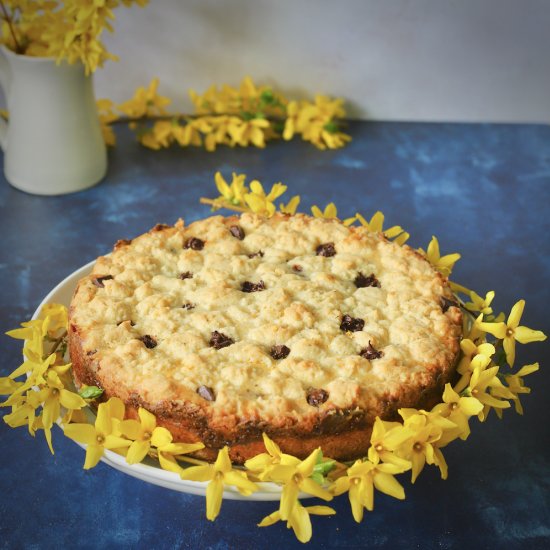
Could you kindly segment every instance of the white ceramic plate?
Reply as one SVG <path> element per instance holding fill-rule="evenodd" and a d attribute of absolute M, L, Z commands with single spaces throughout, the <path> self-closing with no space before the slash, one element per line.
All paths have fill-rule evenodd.
<path fill-rule="evenodd" d="M 101 460 L 110 466 L 124 473 L 150 483 L 178 491 L 198 495 L 205 495 L 207 483 L 183 480 L 175 473 L 164 470 L 157 466 L 152 459 L 147 463 L 142 463 L 131 465 L 126 463 L 125 458 L 111 451 L 106 450 Z M 32 318 L 36 319 L 44 304 L 52 302 L 62 304 L 68 307 L 77 283 L 80 279 L 90 273 L 95 262 L 90 262 L 68 276 L 49 292 L 35 312 Z M 259 483 L 260 490 L 247 497 L 242 496 L 234 487 L 225 487 L 224 498 L 239 500 L 256 500 L 263 501 L 280 499 L 281 490 L 279 486 L 273 483 Z M 304 494 L 300 497 L 309 497 Z M 84 445 L 78 444 L 84 449 Z"/>

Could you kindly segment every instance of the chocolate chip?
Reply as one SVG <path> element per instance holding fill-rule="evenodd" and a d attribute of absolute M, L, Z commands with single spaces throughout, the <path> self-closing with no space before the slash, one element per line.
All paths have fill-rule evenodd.
<path fill-rule="evenodd" d="M 95 349 L 91 350 L 90 350 L 86 352 L 87 357 L 88 356 L 91 356 L 97 353 L 97 350 Z"/>
<path fill-rule="evenodd" d="M 188 302 L 183 305 L 182 306 L 183 309 L 190 310 L 195 308 L 196 307 L 195 304 L 191 303 Z"/>
<path fill-rule="evenodd" d="M 149 231 L 152 232 L 157 232 L 170 227 L 170 226 L 166 224 L 158 223 Z"/>
<path fill-rule="evenodd" d="M 318 406 L 327 401 L 329 396 L 328 392 L 323 389 L 310 388 L 307 390 L 307 394 L 306 398 L 308 403 L 312 406 Z"/>
<path fill-rule="evenodd" d="M 330 257 L 335 256 L 336 252 L 333 241 L 328 243 L 320 244 L 316 249 L 316 255 L 319 256 Z"/>
<path fill-rule="evenodd" d="M 254 283 L 247 281 L 243 282 L 241 286 L 241 291 L 244 292 L 249 293 L 261 291 L 265 290 L 265 284 L 262 279 L 258 283 Z"/>
<path fill-rule="evenodd" d="M 270 354 L 273 359 L 278 360 L 286 358 L 289 354 L 291 350 L 287 346 L 283 345 L 273 345 L 270 351 Z"/>
<path fill-rule="evenodd" d="M 148 335 L 144 335 L 139 338 L 138 339 L 142 341 L 146 348 L 151 349 L 155 348 L 157 346 L 157 342 L 152 336 Z"/>
<path fill-rule="evenodd" d="M 347 314 L 343 315 L 342 320 L 340 325 L 340 329 L 344 331 L 349 331 L 354 332 L 361 331 L 363 328 L 365 323 L 363 319 L 358 318 L 354 318 Z"/>
<path fill-rule="evenodd" d="M 229 228 L 230 233 L 236 238 L 240 240 L 243 240 L 245 236 L 244 230 L 240 226 L 236 225 L 234 225 Z"/>
<path fill-rule="evenodd" d="M 302 272 L 303 270 L 302 266 L 296 264 L 292 266 L 292 269 L 296 272 Z"/>
<path fill-rule="evenodd" d="M 209 343 L 212 348 L 219 349 L 224 348 L 233 344 L 234 340 L 226 335 L 217 331 L 213 331 L 211 334 L 211 338 Z"/>
<path fill-rule="evenodd" d="M 185 243 L 183 248 L 187 249 L 191 248 L 193 250 L 202 250 L 204 246 L 205 242 L 200 239 L 194 237 L 190 237 Z"/>
<path fill-rule="evenodd" d="M 92 278 L 92 283 L 96 286 L 100 288 L 104 288 L 104 284 L 103 281 L 108 280 L 112 280 L 114 276 L 108 275 L 104 276 L 96 277 Z"/>
<path fill-rule="evenodd" d="M 199 395 L 203 398 L 208 401 L 215 401 L 215 394 L 212 388 L 207 386 L 201 385 L 196 390 Z"/>
<path fill-rule="evenodd" d="M 441 304 L 442 312 L 444 313 L 451 307 L 459 307 L 459 304 L 455 301 L 442 296 L 440 306 Z"/>
<path fill-rule="evenodd" d="M 194 278 L 193 277 L 193 273 L 189 271 L 188 271 L 180 274 L 179 278 L 183 280 L 188 279 Z"/>
<path fill-rule="evenodd" d="M 260 250 L 257 252 L 248 254 L 247 256 L 252 259 L 253 258 L 259 256 L 259 257 L 263 257 L 264 256 L 264 252 Z"/>
<path fill-rule="evenodd" d="M 355 276 L 354 283 L 357 288 L 376 287 L 380 288 L 381 287 L 380 283 L 372 272 L 370 276 L 364 276 L 360 271 L 356 277 Z"/>
<path fill-rule="evenodd" d="M 360 351 L 359 355 L 366 359 L 371 360 L 377 359 L 382 357 L 384 352 L 380 351 L 379 351 L 374 348 L 369 339 L 369 342 L 368 347 L 364 348 Z"/>

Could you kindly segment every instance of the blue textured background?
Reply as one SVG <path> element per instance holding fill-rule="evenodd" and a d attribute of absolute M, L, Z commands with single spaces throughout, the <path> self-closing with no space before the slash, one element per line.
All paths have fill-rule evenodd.
<path fill-rule="evenodd" d="M 208 207 L 199 205 L 199 196 L 214 196 L 213 174 L 218 170 L 228 177 L 232 171 L 245 173 L 268 184 L 281 180 L 302 197 L 301 209 L 335 200 L 342 218 L 358 211 L 370 216 L 377 209 L 384 211 L 388 224 L 400 224 L 412 234 L 410 245 L 425 247 L 434 233 L 440 239 L 443 254 L 458 251 L 464 256 L 455 269 L 454 279 L 481 292 L 496 290 L 496 308 L 507 312 L 518 298 L 528 300 L 522 323 L 550 334 L 549 306 L 550 252 L 548 244 L 550 209 L 550 128 L 546 126 L 377 123 L 354 122 L 349 128 L 354 141 L 343 150 L 322 152 L 303 142 L 272 143 L 264 150 L 222 148 L 214 154 L 194 149 L 151 152 L 140 147 L 124 129 L 119 130 L 119 145 L 110 154 L 109 175 L 98 187 L 65 197 L 38 197 L 20 193 L 0 179 L 0 329 L 3 333 L 29 317 L 46 293 L 70 272 L 109 250 L 117 239 L 134 237 L 160 222 L 173 223 L 181 216 L 190 221 L 209 215 Z M 347 497 L 335 498 L 336 517 L 313 517 L 313 548 L 550 548 L 550 455 L 548 343 L 536 343 L 519 349 L 519 364 L 540 360 L 541 370 L 529 378 L 535 392 L 523 398 L 525 416 L 507 411 L 502 422 L 492 415 L 484 425 L 472 420 L 473 432 L 467 443 L 455 442 L 446 449 L 450 478 L 443 482 L 432 466 L 423 472 L 414 487 L 404 480 L 407 498 L 403 503 L 377 493 L 374 513 L 367 513 L 359 526 L 351 518 Z M 224 501 L 221 515 L 213 524 L 204 519 L 204 498 L 164 490 L 131 478 L 102 464 L 88 473 L 81 469 L 85 453 L 58 432 L 54 433 L 55 457 L 51 456 L 40 433 L 34 441 L 23 428 L 14 431 L 0 422 L 0 548 L 261 548 L 267 546 L 302 547 L 282 523 L 262 530 L 254 526 L 278 504 Z M 0 375 L 6 375 L 20 363 L 20 343 L 1 336 Z"/>

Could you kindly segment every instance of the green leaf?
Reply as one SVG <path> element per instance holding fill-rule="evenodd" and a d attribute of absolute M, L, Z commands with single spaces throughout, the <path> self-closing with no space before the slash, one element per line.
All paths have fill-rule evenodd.
<path fill-rule="evenodd" d="M 330 459 L 326 459 L 321 462 L 316 464 L 314 467 L 314 474 L 318 473 L 324 476 L 332 470 L 335 464 L 335 460 Z"/>
<path fill-rule="evenodd" d="M 270 105 L 274 103 L 275 101 L 275 97 L 271 89 L 266 89 L 268 90 L 265 90 L 261 93 L 260 98 L 261 102 L 266 105 Z"/>
<path fill-rule="evenodd" d="M 330 133 L 334 133 L 338 132 L 339 128 L 337 124 L 333 121 L 330 121 L 324 125 L 323 128 L 325 130 Z"/>
<path fill-rule="evenodd" d="M 85 386 L 77 393 L 84 399 L 94 399 L 102 395 L 104 390 L 96 386 Z"/>
<path fill-rule="evenodd" d="M 311 479 L 320 485 L 323 485 L 324 483 L 324 478 L 322 474 L 314 471 L 310 477 Z"/>
<path fill-rule="evenodd" d="M 497 347 L 496 352 L 493 358 L 494 363 L 498 365 L 499 367 L 503 367 L 508 364 L 507 363 L 506 353 L 503 347 Z"/>
<path fill-rule="evenodd" d="M 273 130 L 279 134 L 282 134 L 284 130 L 285 126 L 285 122 L 276 120 L 272 122 L 272 126 Z"/>

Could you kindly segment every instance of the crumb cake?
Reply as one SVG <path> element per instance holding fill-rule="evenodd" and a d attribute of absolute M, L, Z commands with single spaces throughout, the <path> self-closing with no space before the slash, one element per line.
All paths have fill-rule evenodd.
<path fill-rule="evenodd" d="M 262 431 L 278 443 L 283 451 L 302 458 L 320 445 L 326 455 L 344 461 L 366 455 L 374 418 L 396 419 L 399 407 L 429 408 L 440 399 L 444 385 L 454 373 L 461 332 L 461 312 L 446 280 L 423 256 L 407 246 L 400 246 L 363 227 L 346 227 L 340 221 L 276 214 L 270 218 L 247 214 L 231 217 L 215 216 L 186 225 L 180 220 L 175 226 L 159 225 L 135 239 L 118 241 L 111 254 L 98 258 L 91 274 L 79 281 L 70 306 L 69 347 L 76 383 L 101 386 L 105 399 L 116 395 L 125 402 L 128 417 L 136 417 L 140 406 L 156 415 L 158 425 L 168 427 L 176 441 L 205 443 L 205 448 L 196 454 L 210 461 L 225 444 L 237 464 L 263 451 Z"/>

